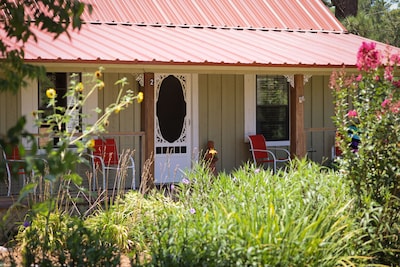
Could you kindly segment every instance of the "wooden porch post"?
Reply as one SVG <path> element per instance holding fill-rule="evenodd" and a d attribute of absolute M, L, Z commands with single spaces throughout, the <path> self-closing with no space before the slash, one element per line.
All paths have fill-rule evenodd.
<path fill-rule="evenodd" d="M 154 73 L 144 73 L 144 88 L 143 86 L 144 99 L 142 103 L 142 111 L 141 120 L 142 128 L 145 133 L 145 146 L 144 144 L 145 152 L 145 161 L 151 160 L 151 164 L 145 168 L 143 168 L 143 172 L 149 171 L 147 178 L 151 178 L 151 181 L 147 181 L 147 185 L 142 186 L 146 188 L 155 186 L 154 185 L 154 131 L 155 114 L 154 109 Z"/>
<path fill-rule="evenodd" d="M 294 76 L 294 87 L 291 87 L 291 98 L 290 105 L 291 115 L 290 122 L 291 126 L 290 147 L 290 151 L 292 158 L 296 157 L 301 158 L 306 156 L 305 132 L 304 131 L 304 76 L 298 74 Z"/>

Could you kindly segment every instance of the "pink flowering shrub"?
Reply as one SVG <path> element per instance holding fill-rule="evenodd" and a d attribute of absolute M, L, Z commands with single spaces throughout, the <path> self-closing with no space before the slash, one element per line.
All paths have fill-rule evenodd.
<path fill-rule="evenodd" d="M 356 65 L 360 73 L 347 76 L 344 69 L 332 74 L 330 84 L 335 100 L 335 114 L 334 121 L 340 138 L 335 142 L 340 145 L 342 154 L 338 162 L 339 170 L 348 178 L 357 204 L 356 211 L 363 214 L 360 218 L 360 225 L 367 228 L 364 240 L 369 241 L 367 246 L 362 246 L 374 255 L 374 263 L 382 263 L 390 265 L 399 263 L 398 252 L 400 248 L 400 197 L 400 82 L 398 75 L 400 60 L 400 55 L 391 54 L 389 50 L 383 52 L 377 49 L 375 43 L 363 43 L 358 52 Z M 349 127 L 358 128 L 357 132 L 360 142 L 356 151 L 351 149 L 352 141 L 349 131 Z M 367 212 L 372 206 L 377 213 L 372 216 Z"/>

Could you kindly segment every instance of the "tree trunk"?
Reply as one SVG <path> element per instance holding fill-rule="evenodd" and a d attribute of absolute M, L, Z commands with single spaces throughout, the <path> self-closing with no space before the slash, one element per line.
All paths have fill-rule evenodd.
<path fill-rule="evenodd" d="M 338 19 L 342 19 L 347 17 L 350 16 L 355 16 L 357 15 L 358 7 L 358 0 L 332 0 L 332 3 L 335 7 L 335 15 Z"/>

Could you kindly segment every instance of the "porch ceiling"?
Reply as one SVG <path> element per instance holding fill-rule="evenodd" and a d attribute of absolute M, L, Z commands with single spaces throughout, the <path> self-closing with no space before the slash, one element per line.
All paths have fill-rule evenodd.
<path fill-rule="evenodd" d="M 25 60 L 36 62 L 78 62 L 110 64 L 165 64 L 205 66 L 209 65 L 234 66 L 282 67 L 332 67 L 344 65 L 354 66 L 356 61 L 356 54 L 362 42 L 371 40 L 345 32 L 314 30 L 301 31 L 255 28 L 239 28 L 164 25 L 156 24 L 103 23 L 86 23 L 80 32 L 70 32 L 71 40 L 65 34 L 55 40 L 48 34 L 40 31 L 36 31 L 38 43 L 31 41 L 25 46 Z M 378 48 L 383 50 L 387 48 L 385 44 L 378 43 Z M 400 49 L 392 47 L 392 52 L 400 53 Z"/>

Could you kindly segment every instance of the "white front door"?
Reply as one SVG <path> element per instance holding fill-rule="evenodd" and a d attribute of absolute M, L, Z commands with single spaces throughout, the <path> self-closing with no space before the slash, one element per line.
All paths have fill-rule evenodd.
<path fill-rule="evenodd" d="M 155 74 L 155 146 L 154 167 L 155 183 L 160 184 L 178 182 L 183 178 L 185 169 L 191 168 L 191 130 L 190 128 L 191 124 L 190 100 L 191 76 L 187 74 Z"/>

